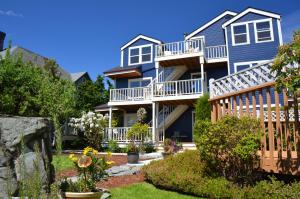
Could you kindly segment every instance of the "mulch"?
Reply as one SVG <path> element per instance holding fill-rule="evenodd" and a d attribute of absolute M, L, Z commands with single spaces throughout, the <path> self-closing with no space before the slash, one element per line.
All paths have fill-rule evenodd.
<path fill-rule="evenodd" d="M 107 180 L 101 181 L 97 183 L 97 187 L 108 189 L 125 186 L 132 184 L 143 182 L 145 180 L 143 175 L 141 174 L 135 174 L 137 175 L 133 175 L 117 176 L 108 178 Z"/>
<path fill-rule="evenodd" d="M 108 179 L 101 181 L 97 183 L 97 187 L 109 189 L 111 188 L 120 187 L 136 183 L 139 183 L 144 181 L 144 176 L 141 174 L 138 174 L 134 175 L 127 175 L 123 176 L 109 177 Z M 77 175 L 77 173 L 76 169 L 68 169 L 56 173 L 56 179 L 60 179 L 68 177 L 72 177 Z M 114 155 L 108 160 L 116 162 L 110 166 L 117 166 L 122 165 L 127 163 L 127 156 L 121 155 Z M 101 155 L 99 156 L 103 156 L 105 155 Z"/>

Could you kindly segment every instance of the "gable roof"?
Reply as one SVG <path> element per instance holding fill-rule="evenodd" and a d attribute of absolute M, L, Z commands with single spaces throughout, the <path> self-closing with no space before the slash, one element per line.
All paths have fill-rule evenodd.
<path fill-rule="evenodd" d="M 91 79 L 88 73 L 86 72 L 75 72 L 77 73 L 72 73 L 70 74 L 71 76 L 72 81 L 75 82 L 81 78 L 82 76 L 87 75 L 87 76 L 90 81 Z"/>
<path fill-rule="evenodd" d="M 245 10 L 234 17 L 226 22 L 222 25 L 222 28 L 224 28 L 235 21 L 247 14 L 251 12 L 252 13 L 253 13 L 266 16 L 273 18 L 280 19 L 280 15 L 272 12 L 262 10 L 249 7 L 250 8 L 245 9 Z"/>
<path fill-rule="evenodd" d="M 129 43 L 124 44 L 121 48 L 121 50 L 123 50 L 135 42 L 140 39 L 143 39 L 154 43 L 161 44 L 162 42 L 162 41 L 155 39 L 141 34 L 137 36 L 128 42 Z"/>
<path fill-rule="evenodd" d="M 237 14 L 237 13 L 230 11 L 227 10 L 225 11 L 205 24 L 203 25 L 199 28 L 194 31 L 185 37 L 185 40 L 189 39 L 198 33 L 207 28 L 218 21 L 222 18 L 227 15 L 236 16 Z"/>

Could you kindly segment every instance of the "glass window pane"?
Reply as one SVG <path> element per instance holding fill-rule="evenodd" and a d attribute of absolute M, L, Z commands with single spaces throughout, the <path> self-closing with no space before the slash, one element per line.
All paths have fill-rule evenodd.
<path fill-rule="evenodd" d="M 136 63 L 140 62 L 139 61 L 139 56 L 132 56 L 134 57 L 130 57 L 130 62 L 131 64 Z"/>
<path fill-rule="evenodd" d="M 142 87 L 146 86 L 150 84 L 151 80 L 142 80 L 142 86 L 141 84 Z"/>
<path fill-rule="evenodd" d="M 234 26 L 234 34 L 237 34 L 246 33 L 246 25 L 241 25 L 237 26 Z"/>
<path fill-rule="evenodd" d="M 237 44 L 242 43 L 246 43 L 247 41 L 247 35 L 245 34 L 241 34 L 243 35 L 235 35 L 235 43 Z"/>
<path fill-rule="evenodd" d="M 143 47 L 142 50 L 142 54 L 147 54 L 151 53 L 151 47 Z"/>
<path fill-rule="evenodd" d="M 134 48 L 136 49 L 131 49 L 130 52 L 130 56 L 139 55 L 139 48 Z"/>
<path fill-rule="evenodd" d="M 145 55 L 142 55 L 142 62 L 144 62 L 151 61 L 151 55 L 149 54 Z"/>
<path fill-rule="evenodd" d="M 248 68 L 250 67 L 249 63 L 248 65 L 238 65 L 237 68 L 237 72 Z"/>
<path fill-rule="evenodd" d="M 130 81 L 130 86 L 129 84 L 130 88 L 139 87 L 140 87 L 140 83 L 142 82 L 139 81 Z"/>
<path fill-rule="evenodd" d="M 264 29 L 269 29 L 270 28 L 270 24 L 267 20 L 267 22 L 264 22 L 256 23 L 256 26 L 257 30 Z"/>
<path fill-rule="evenodd" d="M 258 37 L 258 41 L 262 41 L 269 40 L 271 39 L 271 35 L 270 31 L 266 31 L 262 32 L 259 32 L 257 33 Z"/>

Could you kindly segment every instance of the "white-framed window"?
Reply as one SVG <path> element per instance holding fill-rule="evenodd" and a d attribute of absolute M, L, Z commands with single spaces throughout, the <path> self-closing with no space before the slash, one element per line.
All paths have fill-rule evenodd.
<path fill-rule="evenodd" d="M 234 63 L 234 71 L 235 73 L 245 69 L 250 68 L 257 65 L 258 64 L 269 61 L 267 60 L 260 60 L 258 61 L 242 62 L 240 62 Z"/>
<path fill-rule="evenodd" d="M 259 20 L 254 22 L 255 40 L 256 44 L 257 43 L 269 42 L 274 41 L 273 28 L 272 23 L 272 19 L 267 19 L 265 20 Z"/>
<path fill-rule="evenodd" d="M 130 127 L 134 125 L 137 121 L 137 114 L 135 113 L 126 113 L 124 119 L 125 120 L 124 123 L 126 127 Z"/>
<path fill-rule="evenodd" d="M 144 87 L 150 84 L 152 80 L 152 77 L 146 77 L 142 78 L 130 79 L 129 78 L 128 83 L 129 88 L 140 87 Z"/>
<path fill-rule="evenodd" d="M 233 24 L 231 25 L 232 39 L 232 45 L 234 46 L 250 44 L 249 29 L 249 24 L 247 23 L 236 23 L 238 24 Z"/>
<path fill-rule="evenodd" d="M 152 61 L 153 53 L 153 46 L 152 44 L 148 44 L 146 45 L 131 47 L 127 50 L 129 50 L 128 58 L 129 62 L 129 65 L 133 65 L 140 64 L 151 63 Z"/>

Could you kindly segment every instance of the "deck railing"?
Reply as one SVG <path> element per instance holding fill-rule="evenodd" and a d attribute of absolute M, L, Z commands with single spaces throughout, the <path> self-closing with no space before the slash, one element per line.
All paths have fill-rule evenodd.
<path fill-rule="evenodd" d="M 128 139 L 127 135 L 129 130 L 132 127 L 113 127 L 111 128 L 106 128 L 104 132 L 104 142 L 107 142 L 111 140 L 117 141 L 119 143 L 127 143 L 131 141 L 135 141 L 138 142 L 143 141 L 141 140 L 147 141 L 152 139 L 152 127 L 149 127 L 148 130 L 148 136 L 144 137 L 136 136 L 132 139 Z"/>
<path fill-rule="evenodd" d="M 205 47 L 205 57 L 207 60 L 214 59 L 218 59 L 227 58 L 227 50 L 226 45 L 220 45 L 216 46 L 211 46 Z"/>
<path fill-rule="evenodd" d="M 190 95 L 201 94 L 203 91 L 203 82 L 201 78 L 197 79 L 183 80 L 174 81 L 170 81 L 154 83 L 153 88 L 153 96 L 156 97 L 178 96 L 185 95 Z"/>
<path fill-rule="evenodd" d="M 156 46 L 156 58 L 171 56 L 178 55 L 189 54 L 194 53 L 198 53 L 203 52 L 204 46 L 204 42 L 202 38 L 198 39 L 184 41 L 180 41 L 176 42 L 168 43 L 161 44 Z"/>
<path fill-rule="evenodd" d="M 145 87 L 141 87 L 129 88 L 115 89 L 111 89 L 110 92 L 110 100 L 111 102 L 130 101 L 138 101 L 151 100 L 152 96 L 152 92 L 151 89 L 153 89 L 149 86 Z"/>

